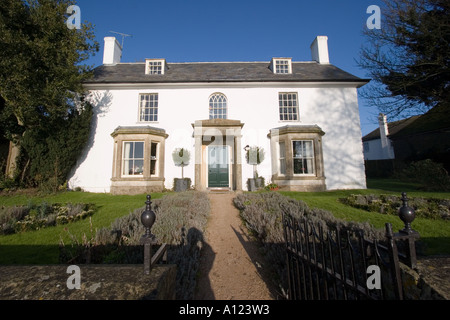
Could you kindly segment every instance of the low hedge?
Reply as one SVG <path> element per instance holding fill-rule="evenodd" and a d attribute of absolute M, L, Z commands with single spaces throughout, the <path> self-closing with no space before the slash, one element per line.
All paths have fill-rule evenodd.
<path fill-rule="evenodd" d="M 276 192 L 261 192 L 259 193 L 245 193 L 237 195 L 233 200 L 235 207 L 239 209 L 241 218 L 252 235 L 260 242 L 265 255 L 266 265 L 270 267 L 273 277 L 274 284 L 278 286 L 281 295 L 286 297 L 288 284 L 285 245 L 282 218 L 283 210 L 288 214 L 295 218 L 306 217 L 315 224 L 321 224 L 325 233 L 328 228 L 334 228 L 338 227 L 343 230 L 362 232 L 366 238 L 382 240 L 385 234 L 384 230 L 376 229 L 368 223 L 351 222 L 338 219 L 330 212 L 321 209 L 313 208 L 309 208 L 303 201 L 299 201 L 282 195 Z"/>
<path fill-rule="evenodd" d="M 188 191 L 183 193 L 168 194 L 159 199 L 152 201 L 152 208 L 156 215 L 156 220 L 151 230 L 159 243 L 167 243 L 169 247 L 167 252 L 168 264 L 177 264 L 176 291 L 176 299 L 192 299 L 194 295 L 200 259 L 200 254 L 204 241 L 204 233 L 210 210 L 209 198 L 205 192 Z M 123 264 L 143 264 L 143 247 L 140 243 L 141 236 L 145 233 L 145 229 L 140 220 L 144 207 L 132 211 L 129 215 L 116 219 L 109 228 L 102 228 L 92 235 L 90 239 L 85 238 L 80 240 L 72 238 L 73 242 L 71 246 L 60 243 L 60 263 L 100 263 Z M 152 253 L 156 252 L 158 246 L 154 246 Z"/>

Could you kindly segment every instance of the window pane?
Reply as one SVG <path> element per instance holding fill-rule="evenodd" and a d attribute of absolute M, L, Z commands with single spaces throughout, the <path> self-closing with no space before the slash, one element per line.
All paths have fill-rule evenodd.
<path fill-rule="evenodd" d="M 304 151 L 305 157 L 309 157 L 309 158 L 313 157 L 313 152 L 312 141 L 304 141 Z"/>
<path fill-rule="evenodd" d="M 285 159 L 280 159 L 280 174 L 286 174 L 286 163 Z"/>
<path fill-rule="evenodd" d="M 302 156 L 302 145 L 301 141 L 293 141 L 294 158 L 298 158 Z"/>
<path fill-rule="evenodd" d="M 304 170 L 303 161 L 302 159 L 294 159 L 294 174 L 304 174 Z"/>
<path fill-rule="evenodd" d="M 305 174 L 313 174 L 314 172 L 313 161 L 312 159 L 308 159 L 304 161 L 305 167 Z"/>
<path fill-rule="evenodd" d="M 134 175 L 141 175 L 143 174 L 144 160 L 135 160 L 133 169 Z"/>
<path fill-rule="evenodd" d="M 151 160 L 150 165 L 150 173 L 151 175 L 155 175 L 156 173 L 156 160 Z"/>
<path fill-rule="evenodd" d="M 132 159 L 133 157 L 134 150 L 134 146 L 132 142 L 126 142 L 124 145 L 125 149 L 124 151 L 124 155 L 125 159 Z"/>
<path fill-rule="evenodd" d="M 143 159 L 144 157 L 144 142 L 135 142 L 135 144 L 134 157 L 132 158 L 139 159 Z"/>
<path fill-rule="evenodd" d="M 156 160 L 157 152 L 157 148 L 158 144 L 156 143 L 151 143 L 151 156 L 153 160 L 153 157 L 155 161 Z"/>
<path fill-rule="evenodd" d="M 123 174 L 126 175 L 132 175 L 133 173 L 133 160 L 126 160 L 124 161 L 123 170 Z"/>
<path fill-rule="evenodd" d="M 279 145 L 279 160 L 280 166 L 279 171 L 280 169 L 280 174 L 285 174 L 286 172 L 286 165 L 285 154 L 286 156 L 285 144 L 284 142 L 280 142 Z"/>

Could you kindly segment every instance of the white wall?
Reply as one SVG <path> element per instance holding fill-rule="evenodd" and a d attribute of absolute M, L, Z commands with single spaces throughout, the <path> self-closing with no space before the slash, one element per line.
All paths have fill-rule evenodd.
<path fill-rule="evenodd" d="M 85 191 L 98 192 L 109 192 L 113 158 L 113 139 L 110 134 L 119 126 L 131 126 L 148 125 L 164 129 L 169 136 L 166 142 L 165 167 L 166 188 L 172 188 L 173 177 L 181 177 L 181 169 L 174 166 L 171 154 L 176 147 L 187 147 L 191 152 L 191 164 L 184 168 L 184 176 L 194 179 L 194 144 L 192 124 L 195 120 L 204 120 L 209 118 L 208 108 L 210 95 L 219 91 L 228 97 L 228 119 L 239 120 L 244 124 L 242 131 L 242 147 L 256 145 L 264 148 L 266 155 L 264 162 L 258 168 L 258 173 L 266 178 L 266 183 L 270 182 L 271 174 L 269 130 L 280 126 L 301 124 L 310 125 L 317 124 L 325 133 L 323 140 L 324 163 L 327 189 L 366 188 L 357 95 L 356 89 L 342 86 L 337 88 L 326 84 L 319 87 L 304 86 L 288 87 L 241 87 L 224 85 L 223 87 L 201 87 L 183 86 L 167 88 L 160 87 L 133 89 L 114 89 L 93 91 L 93 97 L 97 106 L 92 135 L 84 154 L 80 159 L 76 169 L 69 182 L 70 187 L 81 186 Z M 298 92 L 300 111 L 300 122 L 279 122 L 278 99 L 279 92 Z M 159 93 L 159 118 L 157 123 L 138 123 L 139 93 Z M 243 187 L 245 188 L 247 179 L 253 176 L 253 167 L 245 163 L 245 153 L 242 152 Z"/>
<path fill-rule="evenodd" d="M 394 149 L 390 139 L 388 137 L 388 144 L 387 146 L 383 148 L 381 141 L 381 139 L 375 139 L 363 142 L 368 145 L 368 150 L 364 152 L 364 159 L 367 160 L 380 160 L 393 159 L 395 158 L 394 153 Z"/>

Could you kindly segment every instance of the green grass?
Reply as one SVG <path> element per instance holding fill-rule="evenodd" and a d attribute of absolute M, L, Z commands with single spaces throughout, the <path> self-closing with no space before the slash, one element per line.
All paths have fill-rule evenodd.
<path fill-rule="evenodd" d="M 424 192 L 418 190 L 419 185 L 415 184 L 406 184 L 399 181 L 378 179 L 376 180 L 368 180 L 368 189 L 360 190 L 343 190 L 305 193 L 299 192 L 281 192 L 282 194 L 305 202 L 310 207 L 320 208 L 331 212 L 338 218 L 349 221 L 368 222 L 376 228 L 385 229 L 385 223 L 391 223 L 393 227 L 394 232 L 404 228 L 403 222 L 397 216 L 380 214 L 358 209 L 342 204 L 337 200 L 352 194 L 390 194 L 400 196 L 402 191 L 407 192 L 408 197 L 444 198 L 450 200 L 450 193 L 440 192 Z M 420 241 L 425 245 L 424 253 L 428 255 L 443 254 L 450 254 L 450 221 L 440 220 L 435 220 L 416 218 L 412 224 L 413 229 L 419 232 L 421 239 Z"/>
<path fill-rule="evenodd" d="M 69 233 L 73 235 L 81 241 L 84 234 L 88 239 L 95 234 L 96 230 L 105 227 L 109 227 L 116 218 L 127 215 L 134 210 L 145 205 L 146 195 L 124 196 L 115 196 L 108 194 L 98 194 L 82 192 L 64 192 L 56 194 L 44 196 L 29 196 L 25 195 L 5 196 L 0 196 L 0 206 L 26 205 L 31 201 L 36 204 L 41 203 L 45 201 L 49 203 L 94 203 L 97 207 L 97 211 L 91 218 L 64 225 L 46 228 L 36 231 L 31 231 L 4 236 L 0 236 L 0 264 L 58 264 L 59 244 L 62 239 L 66 245 L 72 243 Z M 152 199 L 156 199 L 162 197 L 163 193 L 152 193 Z"/>
<path fill-rule="evenodd" d="M 145 205 L 146 195 L 130 196 L 115 196 L 108 194 L 99 194 L 80 192 L 64 192 L 53 195 L 39 196 L 16 195 L 12 196 L 0 195 L 0 206 L 26 205 L 31 201 L 36 204 L 44 202 L 53 203 L 95 203 L 98 209 L 92 217 L 92 226 L 89 219 L 65 225 L 47 228 L 41 230 L 4 236 L 0 236 L 0 264 L 58 264 L 58 247 L 61 238 L 66 245 L 71 243 L 68 233 L 75 235 L 80 241 L 84 234 L 89 238 L 98 228 L 109 227 L 116 218 L 127 215 L 134 210 Z M 450 193 L 428 192 L 421 192 L 418 184 L 407 184 L 393 180 L 368 180 L 368 190 L 345 190 L 307 193 L 295 192 L 280 192 L 283 194 L 306 202 L 308 206 L 320 208 L 330 211 L 338 218 L 362 222 L 367 221 L 377 228 L 384 228 L 386 222 L 392 223 L 394 231 L 404 228 L 403 224 L 397 216 L 377 214 L 354 208 L 340 203 L 337 199 L 353 194 L 389 194 L 400 195 L 403 191 L 407 192 L 409 197 L 430 197 L 450 199 Z M 417 218 L 411 226 L 420 233 L 422 242 L 426 245 L 425 254 L 450 254 L 450 221 L 422 219 Z M 156 199 L 162 197 L 164 193 L 154 193 L 151 198 Z"/>

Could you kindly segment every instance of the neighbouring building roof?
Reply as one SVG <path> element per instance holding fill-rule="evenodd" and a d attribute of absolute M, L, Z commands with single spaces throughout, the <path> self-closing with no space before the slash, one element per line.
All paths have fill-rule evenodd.
<path fill-rule="evenodd" d="M 415 121 L 421 117 L 421 115 L 417 115 L 408 118 L 392 122 L 389 122 L 388 125 L 389 137 L 395 135 L 410 125 Z M 380 139 L 380 128 L 377 128 L 363 137 L 362 140 L 365 141 Z"/>
<path fill-rule="evenodd" d="M 331 64 L 320 64 L 316 62 L 292 62 L 292 74 L 274 74 L 270 69 L 270 62 L 210 62 L 176 63 L 168 63 L 164 75 L 153 75 L 145 74 L 145 62 L 141 63 L 119 63 L 115 65 L 102 65 L 94 69 L 94 77 L 84 83 L 89 84 L 142 83 L 168 83 L 231 82 L 351 82 L 361 86 L 369 82 L 369 80 L 360 78 L 342 70 Z"/>

